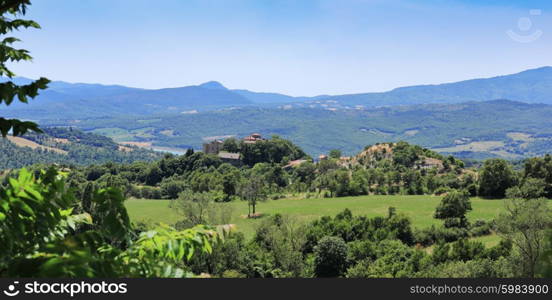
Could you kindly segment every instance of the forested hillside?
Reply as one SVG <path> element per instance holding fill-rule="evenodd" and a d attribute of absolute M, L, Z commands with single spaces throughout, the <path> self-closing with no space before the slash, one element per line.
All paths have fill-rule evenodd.
<path fill-rule="evenodd" d="M 75 125 L 84 130 L 107 135 L 118 141 L 151 142 L 155 145 L 173 147 L 185 149 L 189 148 L 200 149 L 204 138 L 233 135 L 241 138 L 253 132 L 259 132 L 265 136 L 276 134 L 293 141 L 313 157 L 333 149 L 341 149 L 347 156 L 359 152 L 365 145 L 382 142 L 403 140 L 429 148 L 445 154 L 453 154 L 458 157 L 479 159 L 493 157 L 515 159 L 548 153 L 552 143 L 552 106 L 540 104 L 529 104 L 505 100 L 495 101 L 466 103 L 450 105 L 425 105 L 375 108 L 362 110 L 342 107 L 316 107 L 295 106 L 271 109 L 267 108 L 248 108 L 189 114 L 180 114 L 138 118 L 124 117 L 83 120 Z M 47 124 L 59 125 L 60 121 L 53 121 Z"/>
<path fill-rule="evenodd" d="M 285 195 L 291 193 L 311 193 L 325 197 L 366 195 L 375 194 L 383 195 L 402 194 L 412 195 L 433 194 L 442 194 L 454 189 L 466 189 L 474 196 L 478 194 L 475 172 L 465 169 L 463 162 L 451 156 L 446 157 L 424 148 L 404 142 L 379 144 L 366 147 L 364 151 L 353 157 L 341 157 L 336 149 L 327 157 L 315 163 L 291 142 L 276 138 L 252 144 L 241 143 L 238 149 L 242 155 L 240 159 L 242 164 L 238 165 L 225 162 L 215 155 L 190 150 L 184 156 L 165 155 L 161 160 L 149 163 L 137 162 L 130 164 L 114 164 L 94 165 L 74 170 L 72 176 L 86 181 L 79 183 L 78 191 L 83 191 L 87 181 L 95 182 L 98 187 L 113 182 L 124 191 L 126 195 L 138 198 L 153 198 L 176 199 L 182 192 L 207 193 L 213 198 L 219 201 L 229 201 L 239 197 L 241 192 L 251 184 L 258 184 L 257 193 L 277 195 Z M 261 151 L 272 154 L 258 156 Z M 232 143 L 225 143 L 225 147 L 233 147 Z"/>
<path fill-rule="evenodd" d="M 111 162 L 124 163 L 130 163 L 136 161 L 152 161 L 160 158 L 162 154 L 152 151 L 130 146 L 120 146 L 111 139 L 107 137 L 90 133 L 86 133 L 76 129 L 70 128 L 45 128 L 43 134 L 29 133 L 21 137 L 10 137 L 0 140 L 0 169 L 6 169 L 19 168 L 35 164 L 50 164 L 54 163 L 68 165 L 87 165 Z"/>

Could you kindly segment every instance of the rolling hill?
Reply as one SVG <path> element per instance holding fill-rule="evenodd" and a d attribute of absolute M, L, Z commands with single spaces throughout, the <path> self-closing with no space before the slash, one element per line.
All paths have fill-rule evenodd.
<path fill-rule="evenodd" d="M 384 93 L 369 93 L 334 96 L 329 97 L 345 105 L 363 105 L 368 106 L 391 105 L 408 105 L 434 103 L 448 104 L 472 101 L 483 101 L 497 99 L 509 99 L 523 102 L 552 104 L 552 67 L 544 67 L 536 69 L 528 70 L 515 74 L 482 79 L 475 79 L 452 83 L 403 87 Z"/>
<path fill-rule="evenodd" d="M 45 134 L 27 134 L 21 137 L 17 137 L 9 136 L 5 139 L 0 138 L 0 170 L 18 168 L 35 164 L 49 164 L 54 163 L 68 165 L 80 165 L 99 164 L 108 162 L 125 163 L 130 163 L 136 161 L 152 161 L 160 158 L 162 154 L 152 151 L 130 146 L 122 146 L 114 142 L 111 138 L 91 133 L 87 133 L 71 128 L 43 128 Z"/>
<path fill-rule="evenodd" d="M 294 141 L 313 156 L 339 148 L 346 153 L 356 153 L 367 144 L 403 140 L 457 156 L 471 158 L 502 157 L 514 159 L 532 155 L 548 153 L 552 146 L 552 105 L 552 67 L 543 67 L 509 75 L 442 84 L 404 87 L 382 93 L 305 97 L 296 97 L 275 93 L 263 93 L 225 88 L 220 82 L 212 81 L 195 86 L 152 90 L 113 85 L 77 84 L 55 81 L 31 105 L 17 104 L 1 110 L 3 116 L 32 120 L 48 126 L 75 126 L 87 131 L 109 136 L 118 141 L 146 143 L 150 145 L 183 149 L 188 147 L 200 149 L 203 138 L 221 136 L 244 136 L 256 131 L 266 135 L 277 134 Z M 16 83 L 26 83 L 30 79 L 16 78 Z"/>
<path fill-rule="evenodd" d="M 552 104 L 552 67 L 543 67 L 536 69 L 528 70 L 515 74 L 483 79 L 475 79 L 452 83 L 404 87 L 381 93 L 366 93 L 343 95 L 322 95 L 314 97 L 294 97 L 277 93 L 262 93 L 241 89 L 228 89 L 218 82 L 212 81 L 200 85 L 150 90 L 111 85 L 72 83 L 57 81 L 52 82 L 49 89 L 41 93 L 32 105 L 16 104 L 4 110 L 8 116 L 37 120 L 55 119 L 66 120 L 119 115 L 146 115 L 214 110 L 236 107 L 258 106 L 271 107 L 284 104 L 301 104 L 310 105 L 322 101 L 331 101 L 342 106 L 355 106 L 370 107 L 427 104 L 433 103 L 442 104 L 450 104 L 474 101 L 486 101 L 496 99 L 507 99 L 529 103 Z M 26 83 L 30 79 L 16 78 L 16 83 Z"/>
<path fill-rule="evenodd" d="M 77 125 L 84 130 L 108 135 L 119 141 L 149 142 L 159 146 L 201 149 L 202 142 L 206 137 L 227 136 L 243 137 L 258 131 L 265 136 L 276 134 L 291 140 L 313 156 L 325 153 L 332 149 L 340 149 L 347 155 L 359 152 L 364 146 L 377 143 L 403 140 L 445 153 L 450 153 L 460 157 L 469 158 L 503 157 L 512 159 L 547 153 L 552 149 L 552 106 L 543 104 L 530 104 L 506 100 L 456 104 L 432 104 L 362 109 L 338 109 L 298 107 L 286 108 L 260 108 L 252 107 L 237 109 L 147 117 L 123 117 L 83 120 Z"/>

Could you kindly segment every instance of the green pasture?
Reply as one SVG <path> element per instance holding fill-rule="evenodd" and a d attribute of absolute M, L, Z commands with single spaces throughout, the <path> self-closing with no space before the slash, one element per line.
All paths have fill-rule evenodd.
<path fill-rule="evenodd" d="M 308 221 L 327 215 L 333 216 L 347 208 L 351 210 L 354 215 L 385 216 L 391 206 L 396 207 L 397 212 L 406 214 L 412 221 L 414 227 L 421 228 L 427 227 L 433 224 L 440 224 L 440 220 L 433 219 L 435 209 L 442 197 L 430 196 L 405 196 L 401 195 L 385 196 L 371 195 L 367 196 L 315 199 L 296 199 L 292 198 L 266 201 L 258 204 L 257 211 L 265 216 L 278 213 L 297 217 L 301 220 Z M 177 212 L 169 207 L 170 200 L 144 200 L 130 199 L 126 203 L 132 221 L 144 221 L 152 223 L 161 223 L 172 224 L 181 219 Z M 504 200 L 490 200 L 478 198 L 471 198 L 473 210 L 467 215 L 471 221 L 479 219 L 489 220 L 495 218 L 504 207 Z M 249 237 L 254 233 L 256 226 L 260 223 L 262 218 L 256 219 L 250 219 L 244 218 L 248 210 L 246 202 L 233 202 L 233 214 L 232 223 L 237 225 L 237 228 Z"/>

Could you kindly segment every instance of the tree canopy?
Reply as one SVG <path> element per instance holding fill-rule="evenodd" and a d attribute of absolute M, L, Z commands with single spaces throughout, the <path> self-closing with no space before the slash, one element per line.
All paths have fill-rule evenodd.
<path fill-rule="evenodd" d="M 11 62 L 28 61 L 32 59 L 28 50 L 15 48 L 14 49 L 13 44 L 21 40 L 12 36 L 5 36 L 12 32 L 24 28 L 40 28 L 39 24 L 31 20 L 21 19 L 20 17 L 25 15 L 27 6 L 31 4 L 30 0 L 2 0 L 0 3 L 0 35 L 2 38 L 0 41 L 0 77 L 7 77 L 8 80 L 0 83 L 0 104 L 10 105 L 16 99 L 23 103 L 28 103 L 29 99 L 35 98 L 38 94 L 39 90 L 46 89 L 47 85 L 50 81 L 45 78 L 41 78 L 26 85 L 16 85 L 10 80 L 16 75 L 6 65 Z M 0 132 L 4 138 L 11 131 L 14 136 L 21 135 L 30 130 L 37 132 L 41 132 L 37 124 L 29 121 L 22 121 L 18 119 L 7 119 L 0 116 Z"/>

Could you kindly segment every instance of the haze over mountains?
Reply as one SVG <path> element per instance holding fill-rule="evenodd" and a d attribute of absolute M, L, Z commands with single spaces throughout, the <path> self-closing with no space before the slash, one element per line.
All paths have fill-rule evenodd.
<path fill-rule="evenodd" d="M 552 67 L 543 67 L 509 75 L 442 84 L 404 87 L 381 93 L 369 93 L 345 95 L 324 95 L 312 97 L 294 97 L 277 93 L 263 93 L 240 89 L 229 89 L 214 80 L 195 86 L 151 90 L 112 85 L 70 83 L 55 81 L 30 104 L 17 104 L 2 110 L 2 115 L 38 121 L 43 126 L 75 126 L 87 131 L 109 136 L 120 142 L 139 142 L 154 146 L 184 149 L 190 147 L 200 150 L 203 139 L 220 136 L 244 136 L 255 131 L 267 136 L 277 134 L 290 139 L 314 156 L 336 148 L 348 153 L 356 153 L 366 145 L 381 142 L 404 140 L 447 153 L 468 158 L 500 157 L 513 158 L 549 153 L 552 146 Z M 16 78 L 16 83 L 25 84 L 30 79 Z"/>
<path fill-rule="evenodd" d="M 343 106 L 359 106 L 370 107 L 400 105 L 412 105 L 433 103 L 448 104 L 499 99 L 506 99 L 530 103 L 552 104 L 552 67 L 543 67 L 509 75 L 480 79 L 475 79 L 452 83 L 401 87 L 387 92 L 340 95 L 323 95 L 312 97 L 295 97 L 277 93 L 255 92 L 243 89 L 229 89 L 214 80 L 200 85 L 151 90 L 112 85 L 73 83 L 53 81 L 47 90 L 42 92 L 33 105 L 17 104 L 7 109 L 10 113 L 18 116 L 35 118 L 38 113 L 45 119 L 52 115 L 56 118 L 74 118 L 107 116 L 117 114 L 137 114 L 144 115 L 195 110 L 204 111 L 231 107 L 256 106 L 276 106 L 281 104 L 333 100 Z M 30 81 L 25 78 L 16 78 L 16 82 L 21 84 Z M 59 114 L 63 110 L 67 115 Z"/>

